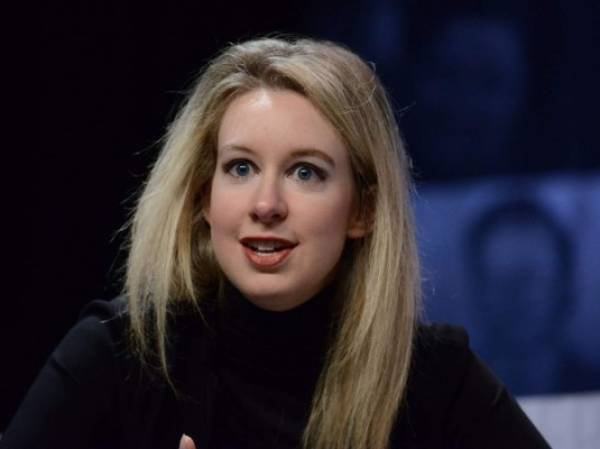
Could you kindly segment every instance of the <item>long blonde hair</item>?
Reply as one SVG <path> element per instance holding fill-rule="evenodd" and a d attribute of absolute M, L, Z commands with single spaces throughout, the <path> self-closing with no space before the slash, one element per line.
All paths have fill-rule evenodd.
<path fill-rule="evenodd" d="M 129 252 L 124 290 L 128 300 L 133 344 L 142 360 L 153 354 L 158 360 L 165 378 L 169 379 L 167 356 L 168 318 L 174 305 L 181 302 L 197 305 L 214 293 L 222 274 L 211 252 L 209 229 L 200 212 L 210 194 L 210 183 L 215 169 L 217 134 L 221 118 L 233 98 L 258 87 L 293 90 L 305 96 L 325 115 L 343 138 L 349 151 L 360 207 L 372 224 L 372 231 L 360 240 L 348 241 L 338 291 L 341 298 L 338 325 L 313 396 L 312 406 L 303 437 L 303 447 L 314 449 L 383 449 L 388 447 L 390 435 L 405 394 L 419 309 L 419 272 L 409 194 L 410 185 L 409 164 L 388 98 L 372 69 L 354 53 L 335 43 L 306 39 L 261 38 L 228 47 L 207 66 L 168 131 L 163 148 L 143 189 L 130 223 Z"/>

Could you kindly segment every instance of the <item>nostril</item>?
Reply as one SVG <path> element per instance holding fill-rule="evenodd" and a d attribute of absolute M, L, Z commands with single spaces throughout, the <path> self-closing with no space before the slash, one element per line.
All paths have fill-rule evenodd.
<path fill-rule="evenodd" d="M 270 211 L 256 211 L 251 214 L 253 219 L 256 221 L 265 222 L 273 222 L 281 220 L 283 217 L 282 215 L 276 212 Z"/>
<path fill-rule="evenodd" d="M 276 221 L 283 219 L 287 214 L 287 209 L 285 205 L 282 201 L 276 201 L 272 202 L 260 202 L 256 204 L 251 213 L 254 220 L 261 221 L 265 221 L 269 222 Z"/>

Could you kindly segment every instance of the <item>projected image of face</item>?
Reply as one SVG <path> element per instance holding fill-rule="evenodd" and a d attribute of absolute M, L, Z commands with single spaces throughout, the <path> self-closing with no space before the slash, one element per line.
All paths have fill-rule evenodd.
<path fill-rule="evenodd" d="M 476 174 L 487 173 L 502 165 L 507 151 L 515 132 L 515 126 L 522 117 L 528 94 L 528 63 L 523 36 L 516 24 L 503 20 L 459 16 L 448 21 L 437 33 L 423 51 L 422 61 L 417 65 L 416 84 L 417 107 L 422 118 L 418 125 L 421 156 L 431 170 L 441 176 L 451 173 L 464 173 L 466 159 Z"/>
<path fill-rule="evenodd" d="M 280 311 L 292 309 L 314 296 L 333 277 L 347 239 L 363 236 L 362 228 L 354 217 L 355 190 L 348 152 L 341 138 L 333 126 L 308 99 L 292 91 L 260 88 L 239 96 L 228 106 L 221 123 L 218 136 L 217 167 L 212 181 L 209 205 L 203 212 L 211 230 L 211 241 L 216 258 L 227 278 L 254 304 L 267 310 Z"/>

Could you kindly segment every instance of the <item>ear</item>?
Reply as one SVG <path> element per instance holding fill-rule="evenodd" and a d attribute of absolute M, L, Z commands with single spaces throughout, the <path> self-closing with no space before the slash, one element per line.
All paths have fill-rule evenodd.
<path fill-rule="evenodd" d="M 210 227 L 211 224 L 210 213 L 210 192 L 209 188 L 206 188 L 201 191 L 199 200 L 200 204 L 202 217 Z"/>
<path fill-rule="evenodd" d="M 208 223 L 209 227 L 211 225 L 210 218 L 210 210 L 209 205 L 205 205 L 207 206 L 203 206 L 201 211 L 203 219 Z"/>
<path fill-rule="evenodd" d="M 347 231 L 347 238 L 351 239 L 355 239 L 362 238 L 370 232 L 370 228 L 363 222 L 357 220 L 350 224 Z"/>
<path fill-rule="evenodd" d="M 370 187 L 364 196 L 363 200 L 363 204 L 359 206 L 356 201 L 353 208 L 353 215 L 349 221 L 347 232 L 347 238 L 352 239 L 356 239 L 364 237 L 372 232 L 374 224 L 374 215 L 375 211 L 374 206 L 376 197 L 375 192 L 375 187 Z"/>

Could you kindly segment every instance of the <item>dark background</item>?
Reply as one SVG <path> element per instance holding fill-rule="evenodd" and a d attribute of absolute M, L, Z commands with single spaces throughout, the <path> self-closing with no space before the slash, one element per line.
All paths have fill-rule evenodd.
<path fill-rule="evenodd" d="M 374 64 L 391 93 L 413 162 L 418 187 L 448 189 L 493 177 L 530 176 L 551 177 L 565 173 L 590 177 L 600 170 L 600 149 L 598 137 L 600 10 L 597 2 L 580 0 L 514 2 L 418 1 L 272 2 L 197 2 L 165 3 L 106 1 L 52 2 L 39 10 L 36 33 L 38 56 L 34 86 L 37 121 L 31 129 L 27 180 L 16 189 L 19 207 L 13 243 L 18 242 L 18 257 L 12 260 L 7 282 L 9 289 L 0 313 L 2 360 L 0 430 L 6 426 L 20 400 L 51 351 L 75 321 L 83 305 L 95 298 L 110 298 L 119 292 L 122 236 L 115 231 L 124 224 L 136 192 L 158 152 L 157 143 L 199 69 L 227 43 L 274 32 L 299 33 L 344 42 Z M 474 40 L 469 34 L 442 34 L 459 14 L 458 29 L 478 35 L 482 23 L 510 24 L 490 36 L 509 55 L 496 71 L 489 69 L 478 94 L 472 90 L 489 49 L 467 50 L 468 59 L 482 64 L 461 63 L 460 49 L 444 46 L 455 36 L 461 45 Z M 459 127 L 448 123 L 457 108 L 465 123 L 480 123 L 485 132 L 465 128 L 464 135 L 440 142 L 429 140 L 430 135 L 446 137 L 439 129 Z M 513 106 L 496 106 L 513 94 Z M 451 65 L 439 57 L 440 51 L 450 56 Z"/>

